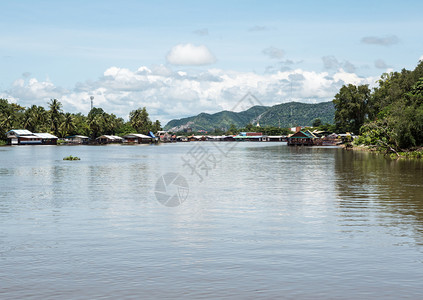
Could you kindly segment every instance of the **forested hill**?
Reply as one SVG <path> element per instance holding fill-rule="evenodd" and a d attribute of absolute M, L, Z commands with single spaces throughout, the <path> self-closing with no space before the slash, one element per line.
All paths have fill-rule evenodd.
<path fill-rule="evenodd" d="M 328 102 L 324 102 L 315 104 L 309 104 L 296 102 L 292 102 L 275 105 L 270 108 L 260 116 L 259 120 L 260 126 L 272 126 L 289 127 L 298 125 L 301 126 L 311 126 L 314 120 L 319 119 L 324 123 L 333 124 L 335 109 L 332 101 Z"/>
<path fill-rule="evenodd" d="M 248 124 L 253 120 L 259 117 L 263 113 L 269 109 L 269 107 L 263 106 L 254 106 L 247 110 L 241 112 L 223 111 L 213 114 L 201 113 L 198 115 L 181 119 L 172 120 L 165 125 L 164 129 L 174 131 L 172 132 L 180 131 L 188 127 L 195 131 L 202 130 L 211 131 L 217 128 L 229 128 L 231 124 L 235 125 L 238 128 L 243 127 Z"/>
<path fill-rule="evenodd" d="M 213 114 L 201 113 L 199 115 L 185 118 L 172 120 L 165 125 L 164 129 L 176 132 L 188 127 L 195 131 L 202 130 L 211 131 L 217 128 L 221 129 L 228 128 L 232 124 L 241 129 L 250 123 L 255 123 L 259 122 L 261 126 L 272 126 L 289 127 L 298 125 L 305 126 L 311 126 L 315 119 L 319 119 L 324 123 L 328 123 L 332 124 L 334 121 L 334 106 L 332 101 L 314 104 L 309 104 L 296 102 L 292 102 L 280 104 L 271 107 L 261 106 L 255 106 L 245 111 L 239 112 L 224 111 Z"/>

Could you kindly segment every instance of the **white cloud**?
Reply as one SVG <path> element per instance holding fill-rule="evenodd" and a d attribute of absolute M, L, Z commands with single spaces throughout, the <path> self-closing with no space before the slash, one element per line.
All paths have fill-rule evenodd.
<path fill-rule="evenodd" d="M 423 54 L 419 59 L 419 61 L 423 61 Z"/>
<path fill-rule="evenodd" d="M 173 47 L 168 54 L 166 58 L 169 63 L 175 65 L 206 65 L 214 63 L 216 59 L 206 46 L 202 45 L 198 46 L 188 43 L 189 44 L 179 44 Z"/>
<path fill-rule="evenodd" d="M 289 70 L 263 74 L 226 70 L 213 68 L 205 71 L 175 71 L 168 67 L 160 65 L 149 67 L 143 66 L 135 70 L 116 67 L 109 67 L 98 80 L 79 83 L 70 91 L 56 86 L 48 80 L 40 81 L 34 78 L 26 79 L 18 79 L 2 96 L 25 106 L 34 104 L 46 107 L 50 98 L 57 98 L 62 102 L 65 111 L 88 113 L 90 105 L 89 97 L 94 95 L 94 105 L 103 108 L 106 112 L 113 113 L 126 119 L 130 111 L 140 107 L 146 106 L 152 119 L 158 119 L 165 123 L 171 119 L 193 115 L 204 111 L 211 113 L 226 109 L 232 109 L 240 99 L 249 92 L 256 96 L 265 105 L 271 105 L 291 101 L 296 101 L 313 103 L 332 100 L 343 84 L 368 84 L 373 85 L 377 77 L 362 78 L 353 73 L 349 73 L 341 69 L 333 73 L 309 71 L 301 69 Z"/>

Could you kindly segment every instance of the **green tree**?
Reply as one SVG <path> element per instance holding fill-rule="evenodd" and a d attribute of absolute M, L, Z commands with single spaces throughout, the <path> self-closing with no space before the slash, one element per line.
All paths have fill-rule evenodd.
<path fill-rule="evenodd" d="M 76 127 L 74 117 L 71 113 L 65 113 L 63 120 L 60 126 L 60 130 L 62 138 L 63 137 L 65 137 L 74 133 L 75 133 L 75 129 Z"/>
<path fill-rule="evenodd" d="M 151 132 L 152 130 L 155 135 L 157 132 L 162 130 L 161 124 L 159 120 L 156 120 L 153 124 L 151 130 Z"/>
<path fill-rule="evenodd" d="M 131 111 L 129 116 L 130 118 L 130 123 L 133 128 L 139 133 L 147 134 L 151 127 L 151 121 L 150 121 L 148 113 L 145 107 L 141 108 Z"/>
<path fill-rule="evenodd" d="M 49 122 L 51 127 L 50 127 L 54 134 L 57 136 L 59 135 L 59 127 L 61 122 L 62 116 L 62 104 L 56 99 L 51 99 L 50 103 L 49 104 Z"/>
<path fill-rule="evenodd" d="M 338 130 L 343 131 L 347 131 L 357 133 L 359 132 L 360 128 L 365 122 L 368 111 L 367 105 L 370 97 L 370 90 L 367 85 L 363 85 L 357 86 L 350 84 L 347 86 L 343 86 L 333 101 L 336 110 L 335 113 L 335 123 Z"/>
<path fill-rule="evenodd" d="M 322 125 L 322 123 L 321 119 L 318 118 L 314 120 L 312 124 L 312 127 L 318 127 Z"/>

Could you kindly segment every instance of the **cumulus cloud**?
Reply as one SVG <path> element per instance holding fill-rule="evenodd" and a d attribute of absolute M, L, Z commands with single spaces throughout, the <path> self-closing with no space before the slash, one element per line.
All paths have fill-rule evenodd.
<path fill-rule="evenodd" d="M 284 50 L 274 47 L 269 47 L 263 50 L 262 49 L 262 53 L 269 57 L 269 58 L 274 59 L 280 59 L 285 55 Z"/>
<path fill-rule="evenodd" d="M 195 34 L 201 36 L 205 36 L 209 35 L 209 32 L 207 28 L 202 28 L 204 29 L 199 29 L 192 32 Z"/>
<path fill-rule="evenodd" d="M 179 44 L 173 47 L 168 54 L 166 58 L 169 63 L 175 65 L 207 65 L 216 62 L 216 58 L 209 50 L 206 46 L 202 45 L 198 46 L 189 43 L 187 44 Z"/>
<path fill-rule="evenodd" d="M 390 67 L 385 63 L 385 61 L 381 59 L 377 59 L 374 63 L 375 67 L 379 69 L 386 69 Z"/>
<path fill-rule="evenodd" d="M 230 109 L 249 92 L 256 96 L 264 105 L 272 105 L 293 100 L 312 103 L 332 100 L 343 84 L 367 84 L 374 85 L 377 77 L 362 78 L 353 73 L 349 73 L 342 69 L 330 74 L 326 72 L 317 72 L 300 69 L 281 71 L 269 74 L 259 74 L 252 72 L 242 72 L 212 68 L 204 71 L 192 70 L 184 72 L 175 70 L 163 65 L 158 65 L 149 67 L 143 66 L 134 70 L 117 67 L 109 67 L 97 80 L 78 83 L 71 89 L 67 90 L 56 86 L 48 80 L 40 81 L 34 78 L 16 80 L 14 84 L 0 96 L 11 100 L 25 106 L 34 104 L 46 106 L 49 99 L 56 98 L 62 101 L 65 111 L 88 113 L 90 106 L 89 98 L 93 94 L 95 106 L 103 108 L 107 112 L 116 114 L 127 119 L 130 111 L 140 107 L 146 106 L 152 119 L 159 119 L 163 124 L 172 119 L 193 115 L 204 111 L 210 113 Z"/>
<path fill-rule="evenodd" d="M 419 59 L 419 61 L 423 61 L 423 54 Z"/>
<path fill-rule="evenodd" d="M 390 46 L 398 43 L 399 42 L 399 38 L 398 37 L 394 35 L 389 35 L 391 36 L 379 37 L 375 36 L 371 36 L 363 37 L 360 41 L 364 44 L 376 45 L 385 46 Z"/>

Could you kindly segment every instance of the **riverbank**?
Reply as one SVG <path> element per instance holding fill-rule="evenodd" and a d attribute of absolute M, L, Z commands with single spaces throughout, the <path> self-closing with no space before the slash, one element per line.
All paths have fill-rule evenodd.
<path fill-rule="evenodd" d="M 414 150 L 405 151 L 397 152 L 391 152 L 387 153 L 386 150 L 380 150 L 373 146 L 359 145 L 353 145 L 349 147 L 345 146 L 347 145 L 342 145 L 343 148 L 347 150 L 360 151 L 370 152 L 379 154 L 383 154 L 384 156 L 388 156 L 392 159 L 423 159 L 423 147 L 420 147 Z"/>

